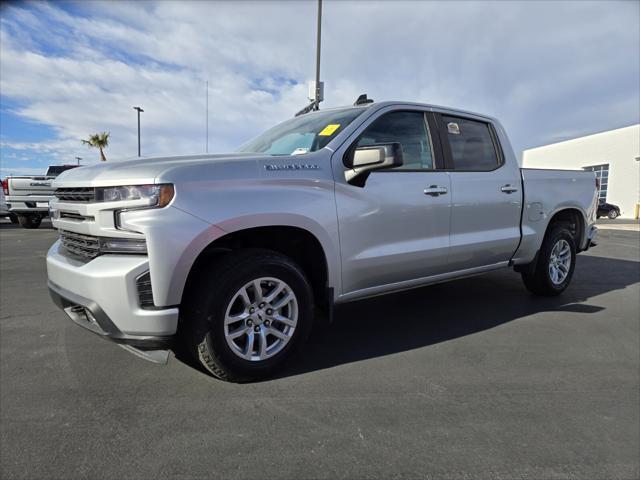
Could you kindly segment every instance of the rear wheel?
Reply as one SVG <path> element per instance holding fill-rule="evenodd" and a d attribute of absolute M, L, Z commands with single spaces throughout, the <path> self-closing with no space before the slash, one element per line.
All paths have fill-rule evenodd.
<path fill-rule="evenodd" d="M 184 319 L 188 345 L 198 361 L 210 373 L 223 380 L 237 382 L 243 382 L 261 379 L 273 375 L 304 344 L 310 332 L 313 320 L 313 297 L 311 287 L 303 272 L 290 258 L 268 250 L 249 249 L 230 253 L 205 272 L 201 272 L 197 283 L 199 287 L 188 302 Z"/>
<path fill-rule="evenodd" d="M 18 224 L 18 219 L 15 213 L 10 213 L 9 218 L 12 224 Z"/>
<path fill-rule="evenodd" d="M 29 229 L 34 229 L 39 227 L 43 218 L 38 214 L 18 214 L 18 223 L 23 227 Z"/>
<path fill-rule="evenodd" d="M 618 214 L 619 213 L 615 210 L 610 210 L 608 213 L 608 217 L 609 219 L 613 219 L 617 218 Z"/>
<path fill-rule="evenodd" d="M 537 295 L 550 296 L 558 295 L 566 289 L 571 281 L 575 267 L 576 251 L 574 239 L 570 231 L 565 226 L 559 225 L 554 227 L 546 236 L 539 253 L 535 268 L 522 271 L 522 277 L 526 288 Z"/>

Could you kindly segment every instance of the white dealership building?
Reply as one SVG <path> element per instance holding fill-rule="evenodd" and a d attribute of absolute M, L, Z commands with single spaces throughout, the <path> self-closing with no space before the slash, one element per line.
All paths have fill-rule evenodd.
<path fill-rule="evenodd" d="M 522 165 L 526 168 L 582 169 L 594 171 L 601 181 L 600 200 L 619 206 L 622 218 L 639 218 L 640 211 L 640 124 L 631 126 L 530 149 L 523 152 Z"/>

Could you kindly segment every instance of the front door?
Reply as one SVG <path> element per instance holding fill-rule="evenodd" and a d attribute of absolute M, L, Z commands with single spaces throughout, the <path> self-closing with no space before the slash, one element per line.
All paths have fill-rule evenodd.
<path fill-rule="evenodd" d="M 336 180 L 336 194 L 343 273 L 343 294 L 384 286 L 392 289 L 394 284 L 447 272 L 449 241 L 450 209 L 451 199 L 449 173 L 435 170 L 441 154 L 437 141 L 435 149 L 426 113 L 420 109 L 382 112 L 358 134 L 354 144 L 358 146 L 395 142 L 402 145 L 404 164 L 400 167 L 371 173 L 364 187 L 353 186 L 341 181 Z M 340 149 L 334 156 L 334 161 L 343 161 Z"/>

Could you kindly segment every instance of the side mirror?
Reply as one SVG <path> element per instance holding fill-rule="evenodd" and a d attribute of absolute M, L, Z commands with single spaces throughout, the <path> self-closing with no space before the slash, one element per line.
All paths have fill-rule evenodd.
<path fill-rule="evenodd" d="M 373 171 L 397 167 L 403 165 L 403 161 L 402 148 L 400 143 L 381 144 L 364 146 L 352 150 L 345 163 L 349 168 L 345 173 L 345 178 L 348 183 L 355 186 L 363 187 L 369 174 Z"/>

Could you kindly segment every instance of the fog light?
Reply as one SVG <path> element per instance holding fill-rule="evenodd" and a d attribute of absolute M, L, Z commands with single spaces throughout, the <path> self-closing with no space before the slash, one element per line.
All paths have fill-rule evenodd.
<path fill-rule="evenodd" d="M 83 310 L 87 320 L 88 321 L 94 325 L 98 325 L 97 321 L 90 310 L 88 309 Z"/>
<path fill-rule="evenodd" d="M 146 254 L 147 252 L 146 240 L 144 239 L 109 238 L 100 238 L 100 251 L 103 253 L 129 253 Z"/>

